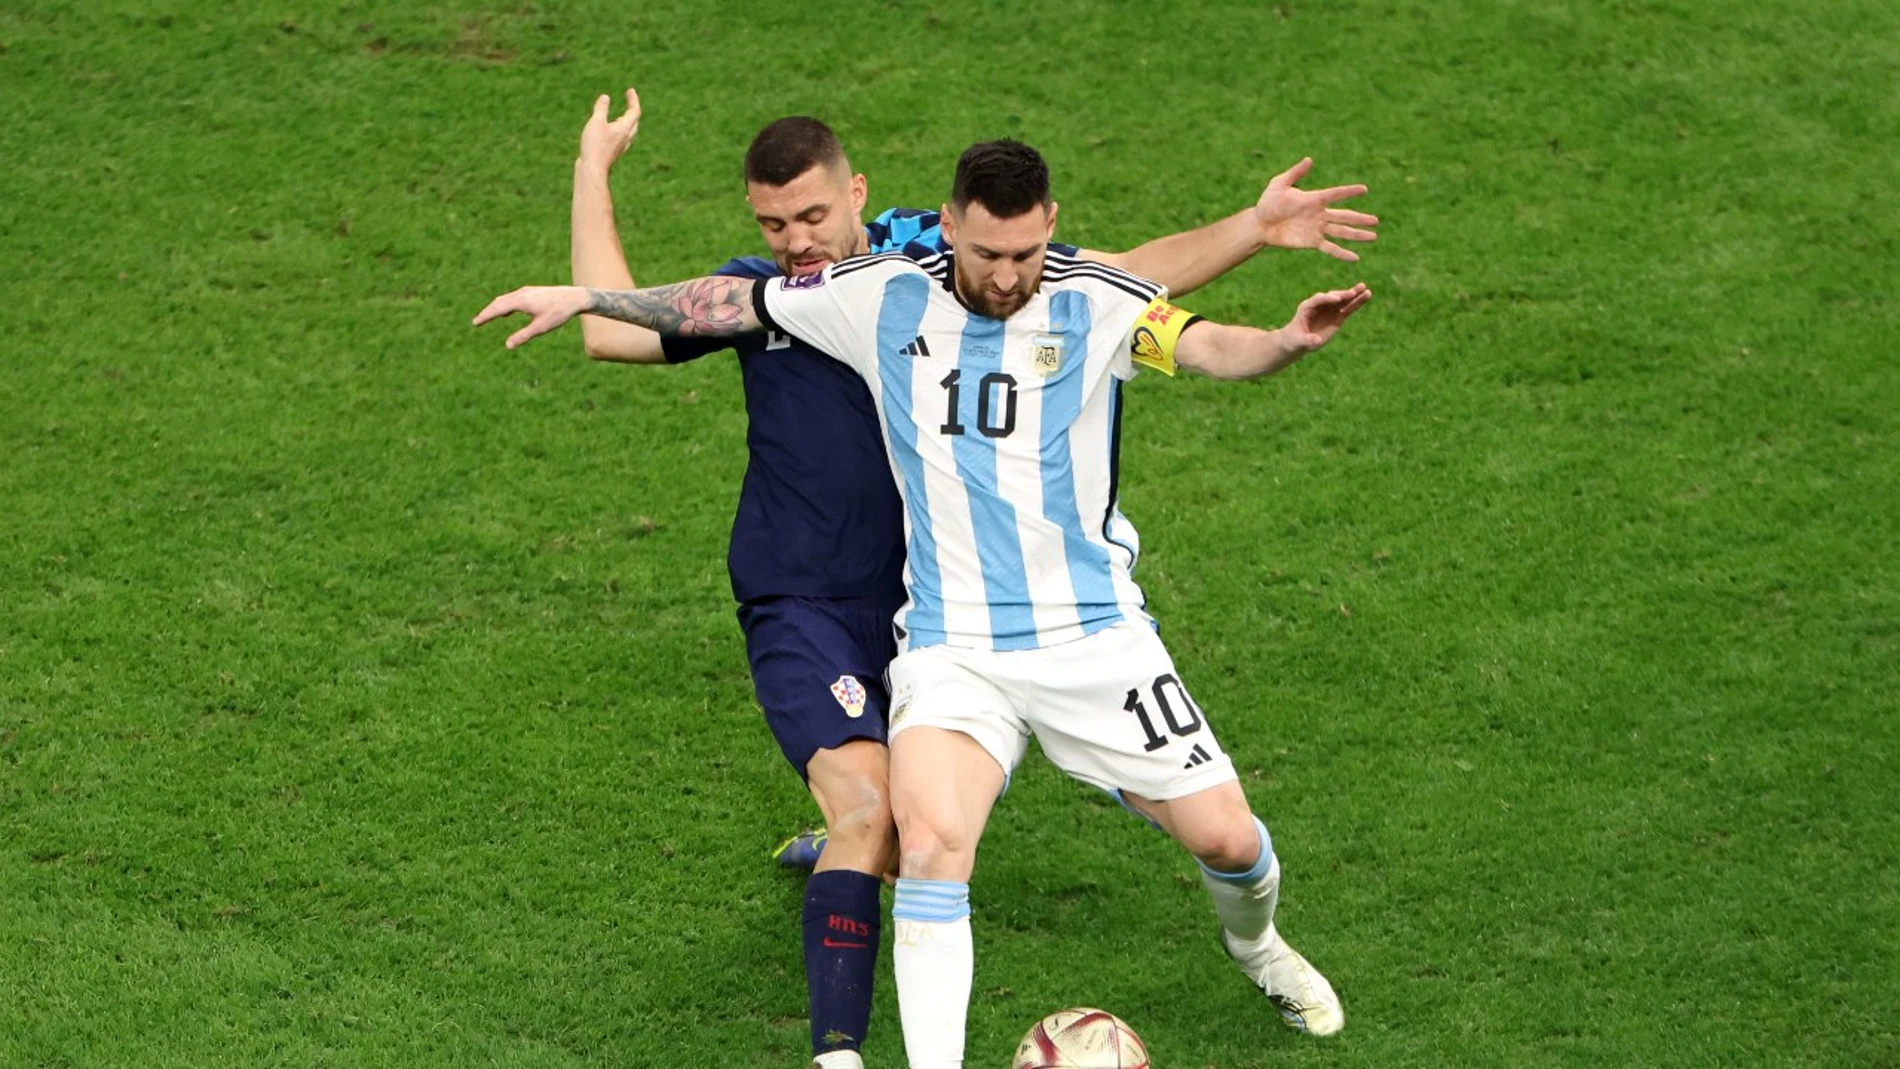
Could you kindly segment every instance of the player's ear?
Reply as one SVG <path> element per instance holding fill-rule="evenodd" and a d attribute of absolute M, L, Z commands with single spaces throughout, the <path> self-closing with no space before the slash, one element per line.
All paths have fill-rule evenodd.
<path fill-rule="evenodd" d="M 1048 208 L 1047 221 L 1048 232 L 1045 239 L 1052 238 L 1055 231 L 1056 220 L 1059 204 L 1055 202 L 1051 201 Z"/>
<path fill-rule="evenodd" d="M 957 226 L 957 216 L 950 204 L 946 203 L 941 206 L 939 216 L 939 223 L 943 240 L 946 245 L 954 245 Z"/>
<path fill-rule="evenodd" d="M 860 172 L 852 175 L 850 186 L 853 215 L 861 215 L 868 200 L 868 181 L 865 175 Z"/>

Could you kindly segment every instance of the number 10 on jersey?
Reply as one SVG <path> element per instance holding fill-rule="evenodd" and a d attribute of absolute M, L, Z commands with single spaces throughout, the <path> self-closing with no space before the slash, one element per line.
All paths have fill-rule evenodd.
<path fill-rule="evenodd" d="M 1163 674 L 1155 679 L 1148 689 L 1159 712 L 1162 724 L 1175 738 L 1190 735 L 1202 730 L 1203 722 L 1201 712 L 1188 695 L 1179 680 L 1171 674 Z M 1146 738 L 1144 750 L 1151 752 L 1167 745 L 1170 740 L 1156 731 L 1157 725 L 1146 704 L 1140 688 L 1132 688 L 1127 692 L 1124 709 L 1135 716 Z M 1170 700 L 1170 689 L 1175 697 Z"/>
<path fill-rule="evenodd" d="M 978 431 L 985 437 L 994 438 L 1008 437 L 1015 429 L 1018 399 L 1017 380 L 1007 373 L 992 372 L 982 376 L 978 383 L 976 422 Z M 962 393 L 961 369 L 952 369 L 940 383 L 947 395 L 947 412 L 945 421 L 940 430 L 942 434 L 954 436 L 966 435 L 967 429 L 960 417 L 959 407 Z"/>

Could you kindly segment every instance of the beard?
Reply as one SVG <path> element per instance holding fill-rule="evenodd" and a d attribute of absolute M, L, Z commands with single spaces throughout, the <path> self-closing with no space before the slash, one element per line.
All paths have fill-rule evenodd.
<path fill-rule="evenodd" d="M 956 284 L 959 295 L 970 309 L 983 316 L 994 319 L 1005 319 L 1022 309 L 1040 288 L 1040 274 L 1033 280 L 1019 281 L 1017 287 L 1007 294 L 1000 296 L 987 285 L 974 282 L 964 272 L 962 262 L 956 263 Z"/>

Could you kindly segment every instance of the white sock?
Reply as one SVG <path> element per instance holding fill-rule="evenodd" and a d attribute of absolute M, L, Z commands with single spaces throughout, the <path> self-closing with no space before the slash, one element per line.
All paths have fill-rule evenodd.
<path fill-rule="evenodd" d="M 838 1050 L 817 1055 L 812 1063 L 820 1069 L 864 1069 L 864 1064 L 858 1051 Z"/>
<path fill-rule="evenodd" d="M 895 924 L 893 961 L 904 1042 L 910 1069 L 960 1069 L 963 1065 L 966 1019 L 973 978 L 974 958 L 967 885 L 959 882 L 898 879 L 892 915 Z"/>
<path fill-rule="evenodd" d="M 1221 924 L 1236 941 L 1245 944 L 1257 944 L 1268 936 L 1275 915 L 1280 879 L 1280 867 L 1265 826 L 1256 817 L 1255 824 L 1260 837 L 1261 851 L 1258 861 L 1248 870 L 1240 873 L 1222 873 L 1201 865 L 1203 883 L 1209 893 Z"/>

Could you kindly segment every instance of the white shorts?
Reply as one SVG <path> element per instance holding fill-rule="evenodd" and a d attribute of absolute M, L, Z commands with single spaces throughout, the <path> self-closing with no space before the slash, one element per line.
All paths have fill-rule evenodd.
<path fill-rule="evenodd" d="M 1049 759 L 1071 776 L 1108 791 L 1127 791 L 1158 802 L 1175 799 L 1237 778 L 1230 759 L 1219 746 L 1202 711 L 1188 695 L 1159 636 L 1147 624 L 1123 622 L 1078 640 L 1040 649 L 1011 651 L 934 646 L 903 652 L 891 665 L 890 737 L 923 725 L 960 732 L 979 742 L 1008 774 L 1020 763 L 1032 732 Z"/>

